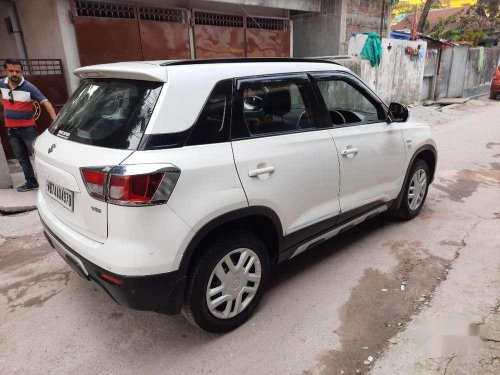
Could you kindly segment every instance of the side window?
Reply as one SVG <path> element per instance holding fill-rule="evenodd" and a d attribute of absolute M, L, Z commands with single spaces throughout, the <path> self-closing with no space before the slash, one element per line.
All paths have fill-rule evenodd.
<path fill-rule="evenodd" d="M 383 109 L 379 105 L 372 102 L 355 87 L 346 81 L 337 79 L 331 80 L 318 81 L 317 85 L 322 95 L 330 115 L 332 122 L 335 126 L 342 126 L 357 125 L 375 122 L 383 121 L 385 118 Z"/>
<path fill-rule="evenodd" d="M 215 86 L 199 116 L 187 143 L 189 145 L 194 145 L 218 143 L 229 141 L 230 120 L 232 101 L 232 89 L 233 85 L 231 80 L 226 80 L 220 82 Z"/>
<path fill-rule="evenodd" d="M 315 98 L 312 95 L 307 82 L 305 83 L 287 83 L 254 85 L 243 89 L 243 118 L 250 135 L 256 135 L 300 131 L 315 128 L 312 110 Z"/>

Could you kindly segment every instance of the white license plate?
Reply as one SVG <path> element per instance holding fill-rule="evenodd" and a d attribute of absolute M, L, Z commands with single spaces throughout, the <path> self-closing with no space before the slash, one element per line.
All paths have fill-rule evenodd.
<path fill-rule="evenodd" d="M 49 181 L 48 180 L 45 189 L 46 194 L 50 197 L 55 200 L 59 203 L 64 207 L 70 211 L 73 211 L 74 203 L 74 192 L 59 186 Z"/>

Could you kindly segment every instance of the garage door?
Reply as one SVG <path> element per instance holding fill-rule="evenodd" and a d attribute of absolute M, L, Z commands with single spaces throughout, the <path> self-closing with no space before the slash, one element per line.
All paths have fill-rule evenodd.
<path fill-rule="evenodd" d="M 107 63 L 123 61 L 132 61 L 142 60 L 141 44 L 135 5 L 116 4 L 85 1 L 75 1 L 73 10 L 75 30 L 81 65 L 83 66 L 101 63 Z"/>
<path fill-rule="evenodd" d="M 108 63 L 122 61 L 131 61 L 169 59 L 190 59 L 189 34 L 189 29 L 185 10 L 153 7 L 138 6 L 134 4 L 126 4 L 106 3 L 90 1 L 73 1 L 73 10 L 75 29 L 80 59 L 82 66 L 101 63 Z"/>
<path fill-rule="evenodd" d="M 214 13 L 199 11 L 194 11 L 194 35 L 195 57 L 198 59 L 236 57 L 245 57 L 246 53 L 245 48 L 245 39 L 244 18 L 243 16 Z"/>
<path fill-rule="evenodd" d="M 247 17 L 246 38 L 246 49 L 248 57 L 290 57 L 290 38 L 289 23 L 288 19 L 252 17 Z"/>
<path fill-rule="evenodd" d="M 189 33 L 189 29 L 186 17 L 186 11 L 179 9 L 174 9 L 143 7 L 139 7 L 139 25 L 142 48 L 143 60 L 183 59 L 190 59 Z"/>
<path fill-rule="evenodd" d="M 86 65 L 124 61 L 179 59 L 190 59 L 192 50 L 196 59 L 239 57 L 290 57 L 290 27 L 288 19 L 278 18 L 270 18 L 225 14 L 198 10 L 188 11 L 184 9 L 153 7 L 132 3 L 114 3 L 84 0 L 72 0 L 72 11 L 81 65 Z M 192 28 L 192 38 L 190 41 L 190 28 Z"/>

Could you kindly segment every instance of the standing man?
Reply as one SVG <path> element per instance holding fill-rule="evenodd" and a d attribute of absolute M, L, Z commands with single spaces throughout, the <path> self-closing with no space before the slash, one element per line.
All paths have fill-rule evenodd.
<path fill-rule="evenodd" d="M 0 80 L 0 89 L 4 111 L 5 124 L 14 153 L 23 170 L 26 181 L 23 185 L 16 188 L 20 193 L 38 188 L 38 184 L 34 172 L 29 156 L 34 141 L 39 134 L 33 116 L 33 101 L 38 101 L 45 108 L 53 121 L 56 116 L 54 108 L 45 96 L 40 92 L 36 86 L 23 78 L 23 66 L 20 60 L 12 59 L 7 59 L 3 65 L 7 76 L 4 80 Z"/>

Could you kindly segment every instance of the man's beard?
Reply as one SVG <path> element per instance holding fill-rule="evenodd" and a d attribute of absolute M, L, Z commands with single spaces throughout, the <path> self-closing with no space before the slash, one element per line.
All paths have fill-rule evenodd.
<path fill-rule="evenodd" d="M 13 76 L 9 78 L 9 80 L 16 83 L 20 81 L 20 77 L 17 76 Z"/>

